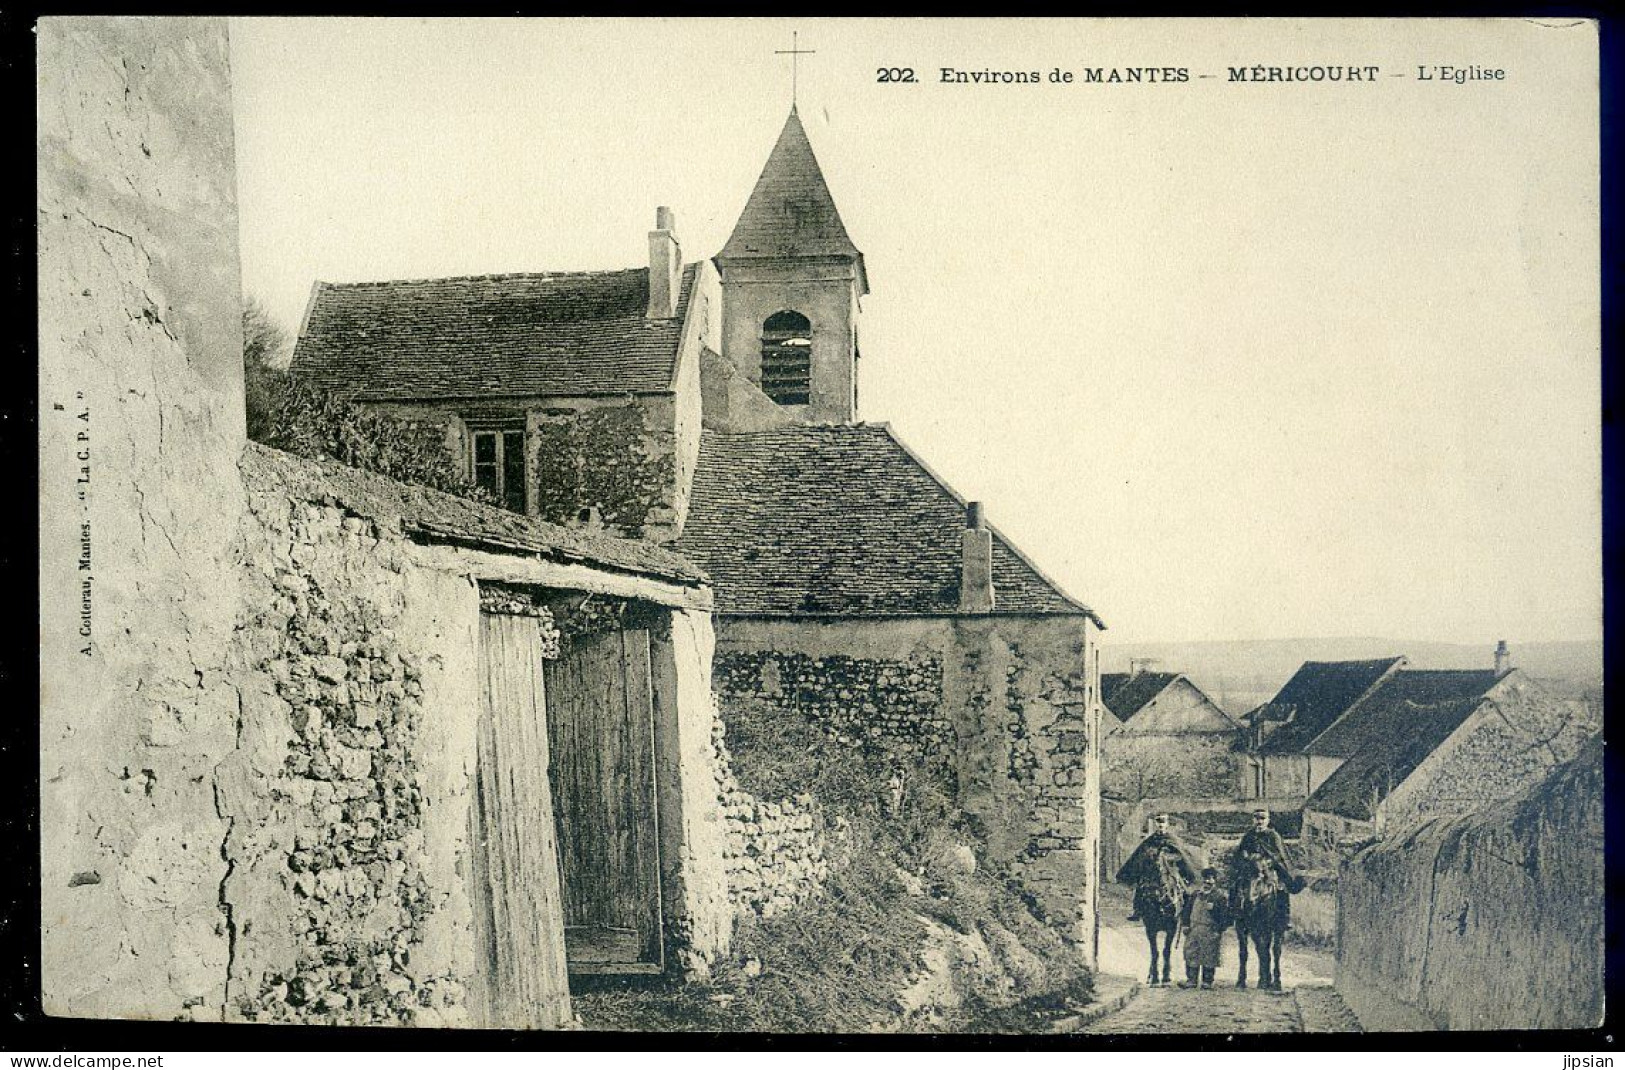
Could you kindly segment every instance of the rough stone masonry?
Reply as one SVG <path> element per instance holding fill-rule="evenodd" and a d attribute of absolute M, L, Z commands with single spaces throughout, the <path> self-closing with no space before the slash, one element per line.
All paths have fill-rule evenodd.
<path fill-rule="evenodd" d="M 456 684 L 445 676 L 459 671 L 440 632 L 457 632 L 470 650 L 478 593 L 464 578 L 415 568 L 402 542 L 354 511 L 318 499 L 319 479 L 302 494 L 289 494 L 288 461 L 254 447 L 245 461 L 252 513 L 244 525 L 244 602 L 240 647 L 243 714 L 239 747 L 217 770 L 221 811 L 232 823 L 223 853 L 232 866 L 221 895 L 236 935 L 227 1016 L 270 1021 L 332 1020 L 358 1024 L 454 1023 L 473 964 L 452 933 L 435 931 L 442 918 L 464 930 L 468 911 L 451 857 L 438 850 L 424 810 L 463 800 L 466 789 L 452 780 L 472 760 L 449 719 L 470 721 L 476 709 L 435 700 Z"/>
<path fill-rule="evenodd" d="M 225 24 L 217 19 L 58 18 L 39 23 L 39 154 L 42 642 L 41 815 L 43 1008 L 58 1016 L 413 1024 L 514 1024 L 472 1019 L 466 989 L 490 972 L 474 943 L 468 805 L 481 704 L 477 637 L 482 583 L 633 600 L 661 618 L 653 646 L 663 904 L 676 959 L 696 969 L 728 945 L 731 923 L 711 740 L 709 595 L 693 565 L 651 547 L 566 531 L 502 511 L 245 443 L 232 131 Z M 568 1025 L 569 997 L 563 982 L 530 1025 Z M 563 944 L 562 918 L 552 917 L 545 938 Z"/>
<path fill-rule="evenodd" d="M 982 831 L 982 862 L 1010 874 L 1045 918 L 1092 954 L 1099 824 L 1099 709 L 1084 655 L 1089 633 L 1074 619 L 990 615 L 982 618 L 929 618 L 834 622 L 726 619 L 719 629 L 716 682 L 722 717 L 785 718 L 810 728 L 824 745 L 878 759 L 901 777 L 929 777 Z"/>

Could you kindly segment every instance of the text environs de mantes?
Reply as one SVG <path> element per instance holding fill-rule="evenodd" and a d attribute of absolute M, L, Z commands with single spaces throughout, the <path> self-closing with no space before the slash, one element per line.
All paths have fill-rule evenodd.
<path fill-rule="evenodd" d="M 1190 70 L 1184 67 L 1166 67 L 1082 68 L 1076 74 L 1056 67 L 1047 77 L 1042 71 L 1019 71 L 984 69 L 973 70 L 945 66 L 940 68 L 940 83 L 992 85 L 1080 81 L 1086 83 L 1145 83 L 1184 82 L 1190 80 Z"/>

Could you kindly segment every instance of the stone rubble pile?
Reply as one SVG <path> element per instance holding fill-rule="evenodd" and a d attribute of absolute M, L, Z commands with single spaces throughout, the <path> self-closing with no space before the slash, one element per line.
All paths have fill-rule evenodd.
<path fill-rule="evenodd" d="M 714 723 L 712 736 L 713 760 L 718 782 L 718 798 L 726 830 L 724 856 L 730 898 L 738 915 L 771 918 L 818 894 L 832 869 L 832 859 L 826 855 L 825 823 L 821 808 L 811 795 L 804 793 L 777 802 L 765 801 L 739 787 L 732 769 L 721 718 Z M 835 829 L 838 838 L 845 820 L 836 818 Z"/>

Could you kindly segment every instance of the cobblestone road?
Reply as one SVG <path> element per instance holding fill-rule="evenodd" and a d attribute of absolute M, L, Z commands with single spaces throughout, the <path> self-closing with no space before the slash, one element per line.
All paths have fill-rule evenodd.
<path fill-rule="evenodd" d="M 1143 989 L 1121 1010 L 1090 1024 L 1084 1033 L 1220 1033 L 1301 1032 L 1303 1024 L 1294 995 L 1236 989 L 1226 986 L 1208 990 L 1186 990 L 1175 987 Z"/>
<path fill-rule="evenodd" d="M 1283 957 L 1282 972 L 1286 993 L 1234 988 L 1236 969 L 1234 936 L 1227 933 L 1217 987 L 1208 991 L 1175 988 L 1142 988 L 1121 1008 L 1085 1026 L 1082 1032 L 1094 1034 L 1131 1033 L 1235 1033 L 1359 1031 L 1358 1023 L 1331 986 L 1333 963 L 1329 954 L 1289 944 Z M 1124 978 L 1143 979 L 1149 952 L 1141 927 L 1126 921 L 1127 897 L 1110 893 L 1103 897 L 1100 942 L 1100 972 Z M 1175 980 L 1184 978 L 1181 949 L 1175 948 L 1171 963 Z"/>

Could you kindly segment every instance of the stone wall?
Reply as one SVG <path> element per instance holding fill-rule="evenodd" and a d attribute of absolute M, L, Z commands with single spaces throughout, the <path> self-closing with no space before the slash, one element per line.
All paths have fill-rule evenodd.
<path fill-rule="evenodd" d="M 217 809 L 212 769 L 234 748 L 240 722 L 239 696 L 227 673 L 238 594 L 232 551 L 244 500 L 235 465 L 244 437 L 236 202 L 226 28 L 222 19 L 42 18 L 37 26 L 37 78 L 41 708 L 40 735 L 41 959 L 43 1008 L 52 1015 L 157 1018 L 220 1017 L 230 953 L 229 921 L 219 907 L 228 819 Z"/>
<path fill-rule="evenodd" d="M 1100 699 L 1091 648 L 1091 625 L 1081 618 L 954 618 L 945 662 L 944 702 L 955 722 L 958 804 L 984 827 L 989 858 L 1006 865 L 1049 920 L 1078 943 L 1092 943 L 1096 915 L 1100 772 Z"/>
<path fill-rule="evenodd" d="M 730 432 L 755 431 L 791 425 L 798 422 L 795 408 L 776 405 L 727 358 L 714 351 L 706 350 L 701 355 L 701 384 L 704 427 Z"/>
<path fill-rule="evenodd" d="M 671 613 L 669 627 L 653 636 L 652 658 L 656 692 L 657 779 L 664 786 L 659 814 L 668 952 L 687 974 L 705 976 L 712 961 L 730 948 L 735 914 L 726 859 L 731 842 L 718 787 L 719 763 L 715 748 L 716 706 L 711 687 L 711 662 L 716 642 L 709 613 L 682 610 Z"/>
<path fill-rule="evenodd" d="M 942 661 L 940 655 L 923 648 L 897 659 L 831 654 L 817 658 L 803 653 L 753 650 L 724 652 L 714 660 L 713 677 L 722 703 L 759 702 L 797 713 L 831 741 L 892 762 L 901 770 L 918 770 L 949 783 L 953 757 L 953 727 L 942 708 Z"/>
<path fill-rule="evenodd" d="M 1302 810 L 1302 826 L 1305 839 L 1324 852 L 1334 852 L 1342 845 L 1359 846 L 1375 836 L 1375 822 L 1322 811 Z"/>
<path fill-rule="evenodd" d="M 690 475 L 698 452 L 699 419 L 692 402 L 680 407 L 671 395 L 629 396 L 614 398 L 521 398 L 485 400 L 478 403 L 367 403 L 367 410 L 422 428 L 426 434 L 441 438 L 454 465 L 471 471 L 472 424 L 522 426 L 526 430 L 528 511 L 541 519 L 566 526 L 582 526 L 581 511 L 591 508 L 607 533 L 663 543 L 675 538 L 687 507 L 688 483 L 678 481 L 685 467 Z M 684 374 L 697 387 L 698 355 L 689 358 L 696 370 Z"/>
<path fill-rule="evenodd" d="M 841 817 L 833 814 L 827 825 L 824 809 L 810 794 L 800 793 L 776 800 L 764 800 L 741 788 L 733 772 L 723 720 L 717 718 L 712 739 L 718 799 L 723 817 L 726 840 L 724 851 L 729 899 L 739 919 L 771 918 L 818 894 L 834 863 L 839 864 L 839 851 L 826 851 L 826 829 L 834 827 L 838 839 Z"/>
<path fill-rule="evenodd" d="M 1080 619 L 990 616 L 816 623 L 723 618 L 718 624 L 718 690 L 722 713 L 757 718 L 764 712 L 783 718 L 783 746 L 851 748 L 903 782 L 922 775 L 936 782 L 979 832 L 982 865 L 1004 874 L 1027 892 L 1033 905 L 1070 939 L 1089 945 L 1094 927 L 1099 820 L 1098 687 L 1092 666 L 1090 625 Z M 868 697 L 878 685 L 880 701 Z"/>
<path fill-rule="evenodd" d="M 1274 798 L 1290 798 L 1305 799 L 1312 789 L 1311 758 L 1304 754 L 1259 755 L 1263 770 L 1264 795 Z"/>
<path fill-rule="evenodd" d="M 1134 820 L 1139 811 L 1132 802 L 1111 796 L 1103 796 L 1100 801 L 1100 815 L 1099 870 L 1102 881 L 1111 882 L 1132 849 L 1132 845 L 1125 847 L 1122 842 L 1127 835 L 1139 833 L 1140 827 Z"/>
<path fill-rule="evenodd" d="M 705 399 L 702 384 L 702 365 L 707 353 L 720 349 L 720 324 L 721 298 L 716 268 L 708 259 L 694 265 L 687 317 L 678 352 L 673 384 L 674 484 L 671 505 L 676 515 L 676 533 L 679 534 L 688 514 L 694 473 L 698 462 L 702 429 L 705 422 Z"/>
<path fill-rule="evenodd" d="M 243 615 L 239 624 L 243 710 L 238 749 L 218 772 L 222 813 L 232 822 L 225 850 L 232 868 L 220 892 L 235 935 L 227 1016 L 249 1020 L 381 1024 L 466 1025 L 462 985 L 474 971 L 471 914 L 457 861 L 467 852 L 466 819 L 476 723 L 478 590 L 468 577 L 417 567 L 403 538 L 321 493 L 319 473 L 291 484 L 286 474 L 302 470 L 252 448 L 243 461 L 251 508 L 242 543 Z"/>
<path fill-rule="evenodd" d="M 1517 798 L 1471 816 L 1431 822 L 1369 848 L 1341 865 L 1338 896 L 1338 990 L 1368 1030 L 1594 1028 L 1602 1022 L 1604 966 L 1603 776 L 1601 742 L 1595 741 L 1581 755 Z"/>

